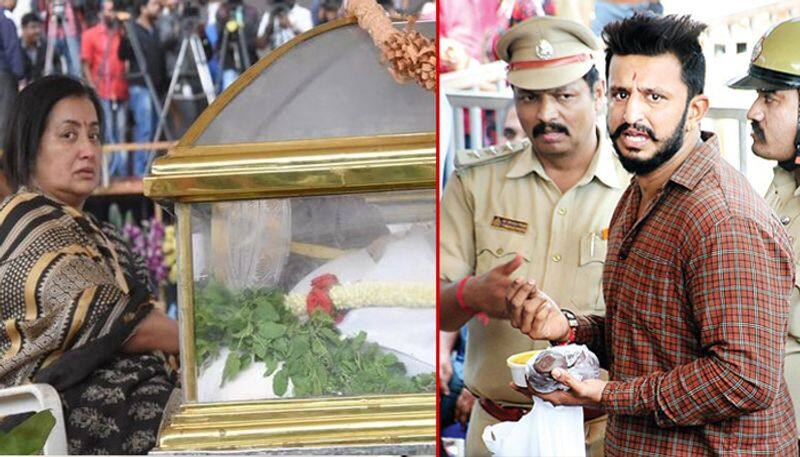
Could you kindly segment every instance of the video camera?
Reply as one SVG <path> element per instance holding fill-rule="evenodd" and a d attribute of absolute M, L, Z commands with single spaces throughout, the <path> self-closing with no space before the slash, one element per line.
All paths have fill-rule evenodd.
<path fill-rule="evenodd" d="M 62 18 L 66 15 L 66 0 L 53 0 L 52 13 L 55 16 Z"/>

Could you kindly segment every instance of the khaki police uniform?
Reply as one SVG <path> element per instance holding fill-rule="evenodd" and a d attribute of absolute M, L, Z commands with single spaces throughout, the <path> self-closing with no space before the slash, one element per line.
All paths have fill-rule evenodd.
<path fill-rule="evenodd" d="M 606 250 L 607 228 L 617 202 L 630 178 L 601 139 L 586 175 L 571 189 L 563 194 L 545 172 L 528 141 L 457 154 L 456 175 L 447 185 L 440 208 L 440 276 L 444 281 L 455 282 L 470 274 L 478 275 L 512 259 L 516 252 L 524 257 L 523 265 L 512 275 L 531 278 L 560 305 L 580 313 L 604 311 L 601 282 Z M 529 90 L 546 90 L 572 83 L 582 77 L 594 66 L 593 51 L 599 50 L 599 44 L 589 29 L 575 22 L 551 17 L 536 17 L 512 27 L 498 42 L 496 52 L 501 59 L 509 63 L 507 79 L 514 86 Z M 503 405 L 529 406 L 531 400 L 509 388 L 510 374 L 504 360 L 514 353 L 547 346 L 546 342 L 535 342 L 511 326 L 507 320 L 490 320 L 486 326 L 474 319 L 470 321 L 464 372 L 466 386 L 479 397 Z M 476 402 L 471 416 L 467 441 L 467 455 L 472 456 L 488 454 L 481 436 L 486 426 L 499 422 Z M 604 416 L 586 425 L 590 455 L 601 455 L 605 424 Z M 603 139 L 599 128 L 595 135 Z"/>
<path fill-rule="evenodd" d="M 579 313 L 604 313 L 601 283 L 607 244 L 607 229 L 617 202 L 629 180 L 628 176 L 597 129 L 598 149 L 585 175 L 574 187 L 563 194 L 545 172 L 528 141 L 474 152 L 459 152 L 456 171 L 445 190 L 440 207 L 440 279 L 455 283 L 469 274 L 479 275 L 513 258 L 516 252 L 523 256 L 524 264 L 511 276 L 531 278 L 561 306 Z M 473 318 L 469 323 L 465 368 L 465 384 L 475 394 L 500 404 L 530 406 L 530 399 L 512 390 L 508 385 L 511 379 L 505 358 L 515 353 L 548 346 L 545 342 L 536 342 L 512 327 L 507 320 L 491 319 L 487 326 Z M 488 454 L 481 437 L 484 427 L 498 422 L 476 402 L 470 420 L 467 448 L 468 456 Z M 596 446 L 602 446 L 605 421 L 600 430 L 588 427 Z"/>
<path fill-rule="evenodd" d="M 800 52 L 796 45 L 800 38 L 800 18 L 792 18 L 775 25 L 754 46 L 750 64 L 747 73 L 728 82 L 728 86 L 735 89 L 758 90 L 797 90 L 800 94 Z M 786 229 L 793 245 L 796 267 L 800 269 L 800 190 L 797 185 L 793 173 L 776 166 L 774 170 L 774 178 L 767 192 L 765 198 Z M 800 273 L 798 273 L 790 300 L 789 323 L 789 333 L 786 346 L 784 374 L 795 409 L 795 416 L 797 420 L 798 437 L 800 438 Z M 800 163 L 800 116 L 795 133 L 795 161 Z"/>
<path fill-rule="evenodd" d="M 630 179 L 604 142 L 598 140 L 598 149 L 585 175 L 572 189 L 563 194 L 545 172 L 528 142 L 457 154 L 457 172 L 446 188 L 440 208 L 440 277 L 453 283 L 470 274 L 479 275 L 500 264 L 510 261 L 517 252 L 523 255 L 524 263 L 513 275 L 531 278 L 560 305 L 580 313 L 604 311 L 601 282 L 606 250 L 607 228 L 617 202 Z M 529 90 L 553 89 L 579 80 L 594 66 L 593 51 L 600 50 L 596 38 L 588 28 L 572 21 L 550 17 L 535 17 L 512 27 L 497 43 L 496 54 L 509 64 L 507 79 L 514 86 Z M 513 391 L 508 385 L 511 380 L 505 359 L 514 353 L 547 346 L 545 342 L 535 342 L 511 326 L 507 320 L 490 320 L 486 326 L 474 319 L 469 322 L 465 369 L 465 385 L 478 396 L 501 405 L 530 406 L 530 399 Z M 476 402 L 471 416 L 467 441 L 467 456 L 488 454 L 481 437 L 486 426 L 499 422 Z M 605 415 L 586 424 L 590 455 L 601 455 L 605 428 Z"/>
<path fill-rule="evenodd" d="M 794 174 L 776 166 L 774 178 L 765 197 L 770 206 L 779 218 L 789 234 L 793 247 L 797 271 L 800 271 L 800 189 L 796 186 Z M 798 430 L 800 435 L 800 273 L 795 278 L 795 285 L 791 295 L 789 319 L 789 334 L 787 339 L 784 370 L 784 375 L 794 404 Z"/>

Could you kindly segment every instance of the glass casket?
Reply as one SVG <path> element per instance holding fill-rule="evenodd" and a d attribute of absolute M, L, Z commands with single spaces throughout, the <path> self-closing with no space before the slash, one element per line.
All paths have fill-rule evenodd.
<path fill-rule="evenodd" d="M 173 400 L 163 422 L 155 452 L 183 452 L 350 453 L 433 454 L 435 434 L 435 95 L 412 83 L 398 84 L 380 62 L 379 50 L 353 19 L 340 19 L 301 35 L 255 64 L 213 103 L 166 156 L 156 159 L 144 185 L 146 195 L 173 207 L 177 220 L 182 398 Z M 419 23 L 415 28 L 428 38 L 435 35 L 434 23 Z"/>

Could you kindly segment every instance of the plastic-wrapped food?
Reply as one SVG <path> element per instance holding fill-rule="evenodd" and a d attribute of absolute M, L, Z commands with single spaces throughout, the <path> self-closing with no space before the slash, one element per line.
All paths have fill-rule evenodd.
<path fill-rule="evenodd" d="M 579 380 L 595 379 L 599 377 L 600 366 L 597 357 L 584 345 L 571 345 L 551 347 L 541 352 L 527 362 L 525 370 L 527 383 L 530 388 L 541 393 L 549 393 L 559 389 L 568 391 L 568 387 L 556 381 L 551 375 L 552 369 L 559 368 L 567 370 L 570 375 Z"/>

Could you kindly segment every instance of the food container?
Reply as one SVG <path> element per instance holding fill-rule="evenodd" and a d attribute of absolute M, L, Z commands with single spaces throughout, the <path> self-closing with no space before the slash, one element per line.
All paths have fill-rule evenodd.
<path fill-rule="evenodd" d="M 543 350 L 533 350 L 515 354 L 507 358 L 507 366 L 510 368 L 512 377 L 514 384 L 520 387 L 527 387 L 527 383 L 525 375 L 525 369 L 527 362 L 541 352 Z"/>

